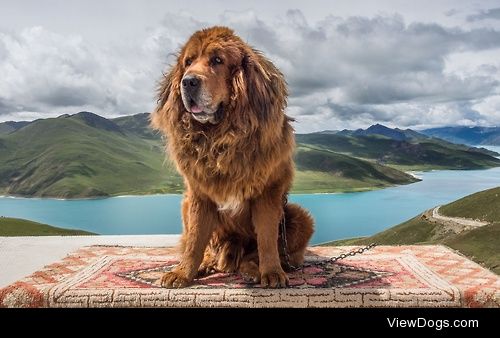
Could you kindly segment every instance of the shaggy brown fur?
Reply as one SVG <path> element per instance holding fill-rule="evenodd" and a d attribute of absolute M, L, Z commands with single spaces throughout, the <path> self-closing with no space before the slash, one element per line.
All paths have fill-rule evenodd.
<path fill-rule="evenodd" d="M 281 72 L 259 52 L 251 48 L 226 27 L 214 27 L 194 33 L 180 52 L 177 62 L 161 82 L 158 104 L 152 116 L 152 125 L 167 135 L 168 151 L 185 181 L 186 191 L 182 207 L 183 226 L 181 262 L 175 270 L 164 275 L 161 284 L 166 287 L 182 287 L 187 285 L 198 275 L 212 271 L 239 272 L 266 287 L 285 287 L 288 282 L 278 251 L 279 223 L 284 211 L 286 219 L 288 246 L 292 266 L 302 264 L 306 246 L 313 232 L 313 221 L 308 212 L 297 205 L 289 204 L 284 208 L 283 200 L 291 186 L 294 170 L 293 165 L 294 137 L 289 118 L 284 113 L 287 94 L 286 83 Z M 201 81 L 200 105 L 196 100 L 189 102 L 189 97 L 184 91 L 187 83 L 181 80 L 196 75 Z M 199 122 L 194 113 L 197 104 L 212 114 L 210 123 Z"/>

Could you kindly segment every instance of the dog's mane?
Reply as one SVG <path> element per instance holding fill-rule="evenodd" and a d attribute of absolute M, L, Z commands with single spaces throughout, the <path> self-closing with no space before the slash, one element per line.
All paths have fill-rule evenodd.
<path fill-rule="evenodd" d="M 224 117 L 218 125 L 202 124 L 194 121 L 184 107 L 180 92 L 180 83 L 183 75 L 182 58 L 185 49 L 180 51 L 177 62 L 161 80 L 158 92 L 158 104 L 152 118 L 153 127 L 167 131 L 169 136 L 168 147 L 170 155 L 175 161 L 180 171 L 188 175 L 193 175 L 197 181 L 209 180 L 231 180 L 233 184 L 262 181 L 260 185 L 264 186 L 266 178 L 282 161 L 289 160 L 292 155 L 294 139 L 290 123 L 291 119 L 284 114 L 286 104 L 287 90 L 283 74 L 267 59 L 258 51 L 253 49 L 225 28 L 220 28 L 209 36 L 203 31 L 193 38 L 215 40 L 232 53 L 240 53 L 241 64 L 231 70 L 231 101 L 224 109 Z"/>

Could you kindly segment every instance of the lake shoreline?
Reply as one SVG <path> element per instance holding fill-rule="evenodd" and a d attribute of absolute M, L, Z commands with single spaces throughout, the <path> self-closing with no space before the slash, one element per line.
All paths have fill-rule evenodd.
<path fill-rule="evenodd" d="M 105 200 L 115 198 L 130 198 L 145 197 L 149 197 L 171 195 L 176 196 L 183 195 L 183 193 L 157 193 L 153 194 L 144 194 L 132 195 L 128 194 L 124 195 L 113 195 L 102 197 L 104 196 L 84 197 L 69 198 L 49 197 L 51 196 L 44 197 L 24 195 L 0 195 L 0 198 L 18 199 L 23 200 L 21 199 L 32 200 L 45 200 L 68 201 L 80 201 Z"/>
<path fill-rule="evenodd" d="M 104 200 L 116 198 L 133 198 L 161 196 L 181 196 L 185 193 L 156 193 L 152 194 L 143 194 L 133 195 L 129 194 L 123 195 L 112 195 L 104 197 L 103 196 L 87 197 L 68 198 L 48 197 L 31 196 L 21 195 L 0 195 L 0 198 L 18 199 L 37 200 L 45 200 L 68 201 L 81 201 Z M 289 195 L 330 195 L 349 194 L 366 192 L 382 190 L 399 186 L 406 185 L 414 184 L 420 181 L 416 181 L 411 183 L 405 184 L 384 186 L 379 188 L 377 187 L 363 189 L 342 191 L 328 192 L 310 192 L 304 191 L 294 192 L 290 192 Z M 415 178 L 420 180 L 422 179 L 412 175 Z"/>
<path fill-rule="evenodd" d="M 377 191 L 402 186 L 410 185 L 421 182 L 423 179 L 422 174 L 430 172 L 450 171 L 479 171 L 488 170 L 500 167 L 464 169 L 457 168 L 435 169 L 430 169 L 408 170 L 403 172 L 413 177 L 416 181 L 407 183 L 390 185 L 379 187 L 371 187 L 355 189 L 326 192 L 311 191 L 291 191 L 289 195 L 328 195 L 349 194 L 366 192 Z M 176 196 L 183 195 L 184 192 L 180 193 L 152 193 L 130 194 L 102 196 L 91 196 L 85 197 L 65 198 L 48 196 L 44 197 L 27 195 L 8 195 L 0 194 L 0 198 L 21 199 L 46 200 L 74 201 L 103 200 L 115 198 L 135 198 L 142 197 L 165 196 L 171 195 Z"/>
<path fill-rule="evenodd" d="M 419 168 L 403 170 L 402 171 L 414 178 L 416 181 L 403 184 L 397 184 L 380 187 L 373 186 L 365 188 L 355 189 L 350 189 L 334 191 L 320 192 L 312 190 L 310 191 L 295 191 L 289 193 L 292 195 L 308 194 L 317 195 L 328 195 L 347 194 L 382 190 L 400 186 L 411 185 L 419 182 L 423 179 L 421 173 L 445 171 L 449 170 L 456 171 L 465 171 L 488 170 L 500 167 L 500 165 L 496 167 L 462 169 L 464 168 Z M 0 198 L 25 199 L 30 199 L 72 201 L 101 200 L 114 198 L 145 197 L 169 195 L 183 195 L 183 193 L 174 193 L 170 192 L 162 193 L 149 193 L 129 194 L 131 193 L 103 196 L 91 196 L 68 198 L 63 198 L 55 196 L 48 196 L 44 197 L 28 195 L 6 194 L 0 194 Z M 500 153 L 500 146 L 481 145 L 483 148 Z"/>
<path fill-rule="evenodd" d="M 171 195 L 176 196 L 183 195 L 184 192 L 180 193 L 173 193 L 131 194 L 100 196 L 77 197 L 73 198 L 65 198 L 48 196 L 44 197 L 27 195 L 8 195 L 0 194 L 0 198 L 21 199 L 44 200 L 74 201 L 101 200 L 116 198 L 135 198 L 142 197 L 163 196 L 167 196 Z M 411 185 L 419 182 L 423 179 L 415 174 L 417 174 L 428 171 L 433 171 L 436 169 L 431 169 L 429 170 L 425 170 L 405 171 L 405 173 L 413 177 L 416 181 L 403 184 L 397 184 L 380 187 L 371 187 L 355 189 L 333 191 L 329 192 L 307 191 L 291 191 L 289 195 L 330 195 L 347 194 L 358 193 L 382 190 L 399 186 Z M 472 170 L 486 170 L 492 168 L 487 168 L 485 169 L 469 169 Z M 443 169 L 447 171 L 452 169 Z"/>
<path fill-rule="evenodd" d="M 290 202 L 299 204 L 308 209 L 315 219 L 315 233 L 311 245 L 320 244 L 338 239 L 368 236 L 411 218 L 423 211 L 439 205 L 445 204 L 475 192 L 498 186 L 500 186 L 500 167 L 486 170 L 457 170 L 422 172 L 423 180 L 414 184 L 402 185 L 359 193 L 322 193 L 290 194 Z M 68 200 L 40 198 L 8 197 L 0 198 L 0 215 L 8 217 L 26 219 L 67 229 L 79 229 L 104 235 L 172 234 L 182 232 L 181 207 L 182 195 L 178 194 L 130 195 L 111 198 Z"/>

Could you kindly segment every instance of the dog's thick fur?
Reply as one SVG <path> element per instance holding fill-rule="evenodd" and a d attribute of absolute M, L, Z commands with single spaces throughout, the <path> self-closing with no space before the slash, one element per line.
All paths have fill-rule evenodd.
<path fill-rule="evenodd" d="M 284 205 L 283 201 L 291 186 L 294 169 L 293 165 L 294 137 L 289 118 L 284 113 L 287 94 L 286 82 L 281 72 L 259 52 L 251 48 L 226 27 L 213 27 L 195 32 L 179 53 L 177 62 L 161 82 L 157 107 L 152 116 L 152 126 L 166 134 L 169 154 L 184 178 L 186 191 L 182 206 L 182 215 L 184 228 L 181 243 L 182 257 L 179 266 L 163 276 L 162 285 L 166 287 L 182 287 L 187 285 L 198 275 L 213 271 L 238 272 L 266 287 L 285 287 L 288 282 L 279 253 L 279 224 L 284 212 L 286 220 L 287 250 L 292 265 L 302 265 L 306 246 L 313 232 L 313 221 L 307 211 L 294 204 Z M 196 74 L 215 105 L 220 105 L 221 119 L 212 123 L 200 123 L 183 103 L 182 91 L 186 74 Z"/>

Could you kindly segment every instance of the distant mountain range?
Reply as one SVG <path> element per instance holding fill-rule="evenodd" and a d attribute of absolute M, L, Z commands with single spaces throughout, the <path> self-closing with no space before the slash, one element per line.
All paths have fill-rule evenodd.
<path fill-rule="evenodd" d="M 418 140 L 427 139 L 428 137 L 410 129 L 406 129 L 404 130 L 397 128 L 392 129 L 380 124 L 375 124 L 366 129 L 348 130 L 345 129 L 336 133 L 336 135 L 349 136 L 381 136 L 389 138 L 395 140 L 399 141 L 414 140 Z"/>
<path fill-rule="evenodd" d="M 109 196 L 125 194 L 177 193 L 183 192 L 182 179 L 165 157 L 163 142 L 159 134 L 149 129 L 149 114 L 145 113 L 112 119 L 107 119 L 88 111 L 70 115 L 63 115 L 57 118 L 41 119 L 31 122 L 10 122 L 0 123 L 0 194 L 71 198 Z M 380 125 L 376 125 L 364 130 L 305 134 L 296 134 L 297 150 L 295 158 L 297 170 L 293 192 L 332 192 L 359 191 L 415 182 L 417 179 L 401 170 L 436 169 L 474 169 L 500 166 L 500 160 L 490 156 L 498 154 L 481 149 L 458 145 L 426 136 L 410 130 L 391 129 Z"/>
<path fill-rule="evenodd" d="M 500 146 L 500 127 L 443 127 L 441 128 L 435 128 L 423 130 L 420 132 L 426 135 L 443 139 L 455 143 L 474 145 L 493 145 Z"/>
<path fill-rule="evenodd" d="M 336 152 L 365 159 L 373 160 L 380 164 L 390 165 L 397 168 L 412 169 L 469 169 L 496 166 L 497 159 L 492 157 L 500 156 L 500 154 L 484 148 L 478 148 L 465 145 L 452 143 L 435 137 L 431 137 L 410 129 L 403 130 L 398 128 L 392 129 L 377 123 L 366 129 L 333 131 L 296 135 L 297 142 L 322 147 L 329 147 Z"/>
<path fill-rule="evenodd" d="M 20 122 L 8 121 L 9 122 L 0 123 L 0 135 L 4 134 L 5 135 L 15 131 L 31 123 L 31 122 L 24 121 Z"/>

